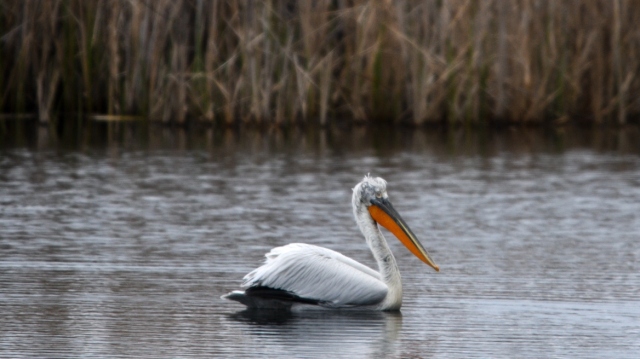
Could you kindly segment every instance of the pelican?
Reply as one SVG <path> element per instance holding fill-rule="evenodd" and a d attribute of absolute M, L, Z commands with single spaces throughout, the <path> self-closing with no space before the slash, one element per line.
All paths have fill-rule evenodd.
<path fill-rule="evenodd" d="M 333 250 L 309 244 L 294 243 L 274 248 L 267 254 L 265 263 L 245 276 L 242 285 L 243 291 L 232 291 L 221 298 L 237 301 L 251 308 L 291 308 L 292 305 L 301 303 L 330 308 L 343 308 L 360 307 L 368 309 L 387 311 L 399 310 L 402 304 L 402 287 L 400 273 L 395 259 L 379 227 L 384 227 L 397 237 L 416 257 L 437 271 L 438 267 L 410 229 L 393 207 L 389 200 L 386 188 L 387 182 L 380 177 L 374 178 L 368 175 L 353 188 L 352 205 L 355 219 L 378 265 L 378 272 Z"/>

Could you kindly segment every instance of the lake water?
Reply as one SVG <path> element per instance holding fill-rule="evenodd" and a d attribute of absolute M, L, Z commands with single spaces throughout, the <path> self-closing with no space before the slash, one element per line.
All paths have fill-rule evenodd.
<path fill-rule="evenodd" d="M 25 134 L 7 129 L 0 138 L 0 357 L 126 357 L 467 358 L 577 357 L 637 358 L 640 348 L 640 133 L 638 129 L 500 130 L 374 130 L 365 128 L 279 131 L 186 130 L 136 126 L 96 125 L 73 134 L 53 134 L 44 127 Z M 288 313 L 246 312 L 240 304 L 220 299 L 220 295 L 238 288 L 243 276 L 261 263 L 269 248 L 297 241 L 329 247 L 370 266 L 376 266 L 352 217 L 350 205 L 351 188 L 368 172 L 387 179 L 390 198 L 442 270 L 438 274 L 422 263 L 385 231 L 403 276 L 404 302 L 401 313 L 307 310 Z"/>

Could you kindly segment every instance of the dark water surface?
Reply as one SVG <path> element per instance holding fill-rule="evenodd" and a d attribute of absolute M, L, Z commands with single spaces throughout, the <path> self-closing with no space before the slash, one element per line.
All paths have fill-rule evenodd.
<path fill-rule="evenodd" d="M 0 149 L 0 357 L 299 357 L 388 358 L 552 357 L 637 358 L 640 348 L 640 137 L 637 129 L 607 130 L 541 130 L 507 129 L 496 132 L 455 130 L 391 131 L 356 128 L 348 130 L 242 132 L 207 129 L 186 131 L 161 128 L 144 129 L 112 126 L 105 137 L 93 129 L 80 132 L 69 146 L 67 137 L 40 128 L 35 136 L 16 137 L 5 131 Z M 243 275 L 260 264 L 269 248 L 293 242 L 306 242 L 335 249 L 370 266 L 375 265 L 350 211 L 350 189 L 368 172 L 386 178 L 391 200 L 442 269 L 436 274 L 387 234 L 402 271 L 405 297 L 401 313 L 306 311 L 289 313 L 243 312 L 241 305 L 219 299 L 220 295 L 237 288 Z"/>

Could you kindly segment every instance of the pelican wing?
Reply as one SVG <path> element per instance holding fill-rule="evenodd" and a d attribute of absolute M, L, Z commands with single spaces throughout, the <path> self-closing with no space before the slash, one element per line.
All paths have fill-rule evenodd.
<path fill-rule="evenodd" d="M 288 291 L 302 298 L 316 300 L 326 306 L 350 306 L 373 305 L 382 301 L 386 296 L 388 289 L 386 284 L 381 281 L 379 273 L 368 267 L 335 251 L 317 246 L 299 243 L 295 243 L 275 248 L 265 255 L 267 259 L 265 264 L 246 275 L 242 286 L 246 288 L 255 287 L 266 287 Z"/>

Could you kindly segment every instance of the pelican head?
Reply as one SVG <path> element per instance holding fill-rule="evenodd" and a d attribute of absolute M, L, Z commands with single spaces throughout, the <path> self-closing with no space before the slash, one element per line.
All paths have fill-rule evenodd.
<path fill-rule="evenodd" d="M 422 261 L 439 272 L 439 268 L 430 257 L 428 253 L 402 218 L 393 207 L 388 198 L 386 187 L 387 183 L 383 178 L 366 175 L 363 180 L 354 187 L 352 201 L 354 212 L 356 218 L 366 209 L 372 221 L 382 226 L 388 230 L 416 256 Z"/>

